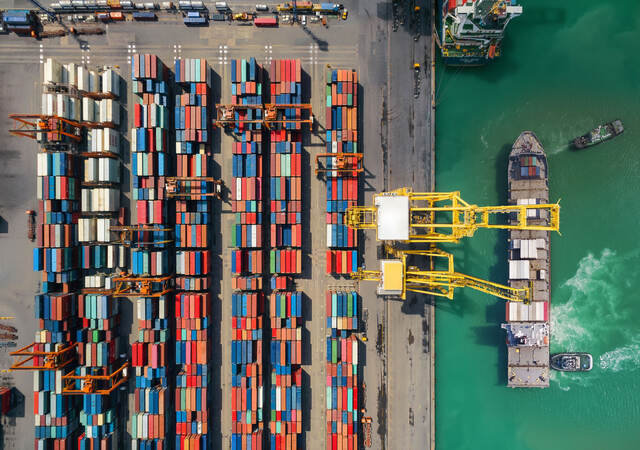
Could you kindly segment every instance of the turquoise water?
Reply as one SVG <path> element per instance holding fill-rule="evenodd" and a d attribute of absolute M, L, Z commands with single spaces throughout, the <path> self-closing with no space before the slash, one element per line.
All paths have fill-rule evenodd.
<path fill-rule="evenodd" d="M 503 45 L 503 57 L 491 66 L 477 69 L 437 69 L 437 190 L 460 190 L 466 201 L 487 205 L 506 202 L 506 158 L 511 145 L 522 129 L 535 131 L 549 156 L 551 200 L 561 199 L 561 234 L 552 236 L 552 352 L 571 350 L 592 352 L 595 369 L 587 374 L 552 374 L 550 389 L 543 390 L 513 390 L 506 387 L 506 351 L 500 323 L 504 320 L 504 305 L 501 300 L 467 290 L 457 292 L 455 301 L 439 300 L 436 316 L 436 441 L 439 449 L 640 449 L 640 200 L 640 4 L 634 1 L 602 2 L 595 1 L 563 2 L 543 0 L 523 2 L 525 13 L 510 24 Z M 453 248 L 458 270 L 495 281 L 506 282 L 505 234 L 480 229 L 474 237 Z M 620 117 L 627 131 L 614 141 L 579 152 L 570 151 L 568 141 L 598 124 Z"/>

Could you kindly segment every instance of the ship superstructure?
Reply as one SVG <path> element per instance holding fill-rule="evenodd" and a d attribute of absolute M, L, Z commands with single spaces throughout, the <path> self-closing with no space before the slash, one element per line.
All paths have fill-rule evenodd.
<path fill-rule="evenodd" d="M 521 5 L 517 5 L 515 0 L 441 0 L 441 25 L 438 38 L 444 62 L 449 65 L 472 66 L 484 65 L 490 60 L 500 56 L 501 46 L 505 28 L 512 19 L 522 14 L 523 9 Z"/>

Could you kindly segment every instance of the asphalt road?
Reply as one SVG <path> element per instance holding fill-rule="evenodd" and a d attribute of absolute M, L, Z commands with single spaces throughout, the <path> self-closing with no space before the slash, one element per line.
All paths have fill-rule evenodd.
<path fill-rule="evenodd" d="M 156 53 L 170 67 L 174 58 L 205 57 L 221 80 L 221 91 L 213 94 L 224 102 L 229 96 L 229 60 L 254 56 L 262 63 L 281 58 L 299 58 L 311 81 L 311 101 L 320 125 L 324 125 L 324 67 L 357 68 L 360 77 L 361 143 L 366 160 L 361 203 L 370 204 L 372 193 L 411 185 L 416 190 L 430 190 L 433 186 L 430 72 L 431 48 L 428 6 L 423 4 L 419 26 L 412 22 L 409 6 L 394 12 L 391 1 L 372 2 L 359 0 L 344 2 L 349 11 L 349 21 L 330 20 L 328 29 L 316 24 L 265 29 L 219 24 L 193 29 L 183 27 L 178 16 L 163 16 L 158 23 L 145 24 L 129 23 L 108 24 L 106 36 L 83 37 L 82 41 L 69 37 L 39 41 L 0 34 L 0 150 L 0 255 L 14 254 L 15 263 L 7 264 L 5 256 L 0 261 L 0 315 L 14 315 L 20 323 L 20 344 L 31 343 L 36 324 L 31 311 L 39 275 L 31 271 L 31 244 L 26 240 L 24 210 L 35 206 L 35 145 L 24 139 L 9 137 L 7 113 L 39 111 L 40 60 L 51 56 L 62 62 L 119 65 L 124 78 L 129 79 L 129 57 L 134 53 Z M 373 418 L 372 449 L 425 448 L 434 438 L 432 383 L 433 309 L 423 296 L 410 296 L 406 302 L 377 298 L 374 283 L 360 283 L 368 339 L 359 369 L 367 390 L 361 394 L 368 415 Z M 304 370 L 309 384 L 303 401 L 306 448 L 321 448 L 325 438 L 325 328 L 324 293 L 328 286 L 353 284 L 351 280 L 330 278 L 324 274 L 325 231 L 323 221 L 313 220 L 324 212 L 324 184 L 315 178 L 311 164 L 306 167 L 304 194 L 310 209 L 303 219 L 308 231 L 305 244 L 305 276 L 296 284 L 306 293 Z M 216 323 L 214 353 L 214 394 L 211 406 L 213 439 L 228 448 L 230 425 L 230 367 L 229 362 L 230 318 L 229 205 L 222 204 L 221 235 L 216 248 L 221 254 L 220 306 L 214 309 Z M 230 138 L 222 135 L 216 157 L 223 179 L 228 183 L 231 178 Z M 377 248 L 374 233 L 360 233 L 366 268 L 377 267 Z M 5 427 L 5 436 L 33 436 L 32 417 L 15 417 L 15 426 Z M 30 377 L 11 377 L 25 397 L 25 409 L 30 412 L 33 397 Z M 324 149 L 322 136 L 309 135 L 305 149 L 308 162 Z M 420 63 L 419 93 L 415 99 L 414 61 Z M 253 5 L 247 2 L 228 2 L 232 8 Z M 5 368 L 9 361 L 0 348 L 0 361 Z M 25 0 L 13 0 L 14 7 L 25 7 Z M 123 323 L 131 323 L 132 317 L 123 317 Z"/>

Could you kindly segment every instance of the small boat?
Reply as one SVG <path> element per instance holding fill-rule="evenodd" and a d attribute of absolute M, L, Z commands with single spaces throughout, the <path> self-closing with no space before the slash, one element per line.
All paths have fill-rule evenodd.
<path fill-rule="evenodd" d="M 614 120 L 614 121 L 601 125 L 582 136 L 576 138 L 572 141 L 573 145 L 576 149 L 581 149 L 595 145 L 611 139 L 623 133 L 624 129 L 622 122 L 619 120 Z"/>
<path fill-rule="evenodd" d="M 551 356 L 550 361 L 551 367 L 556 370 L 570 372 L 586 372 L 591 370 L 593 366 L 593 359 L 590 353 L 575 352 L 573 353 L 558 353 Z"/>

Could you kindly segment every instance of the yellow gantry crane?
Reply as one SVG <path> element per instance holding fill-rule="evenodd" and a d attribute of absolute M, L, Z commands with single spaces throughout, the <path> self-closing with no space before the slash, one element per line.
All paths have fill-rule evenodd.
<path fill-rule="evenodd" d="M 558 203 L 525 205 L 486 206 L 482 207 L 465 202 L 458 191 L 440 193 L 436 192 L 414 193 L 411 188 L 401 188 L 393 191 L 375 194 L 373 198 L 373 206 L 353 206 L 348 208 L 346 215 L 346 224 L 353 229 L 376 229 L 378 241 L 397 241 L 413 243 L 456 243 L 462 238 L 472 236 L 478 228 L 513 230 L 559 231 L 559 213 L 560 207 Z M 500 218 L 506 219 L 506 223 L 497 223 Z"/>
<path fill-rule="evenodd" d="M 350 275 L 354 279 L 364 281 L 375 281 L 379 283 L 377 291 L 378 295 L 398 296 L 404 300 L 408 291 L 452 299 L 456 288 L 468 287 L 509 301 L 529 303 L 531 299 L 532 284 L 527 288 L 514 288 L 456 272 L 454 268 L 454 260 L 452 255 L 434 247 L 428 250 L 397 250 L 386 244 L 385 246 L 389 259 L 380 259 L 380 271 L 359 269 Z M 410 255 L 421 256 L 427 261 L 431 258 L 440 258 L 445 260 L 447 265 L 445 270 L 436 270 L 424 269 L 407 265 L 407 260 Z"/>

